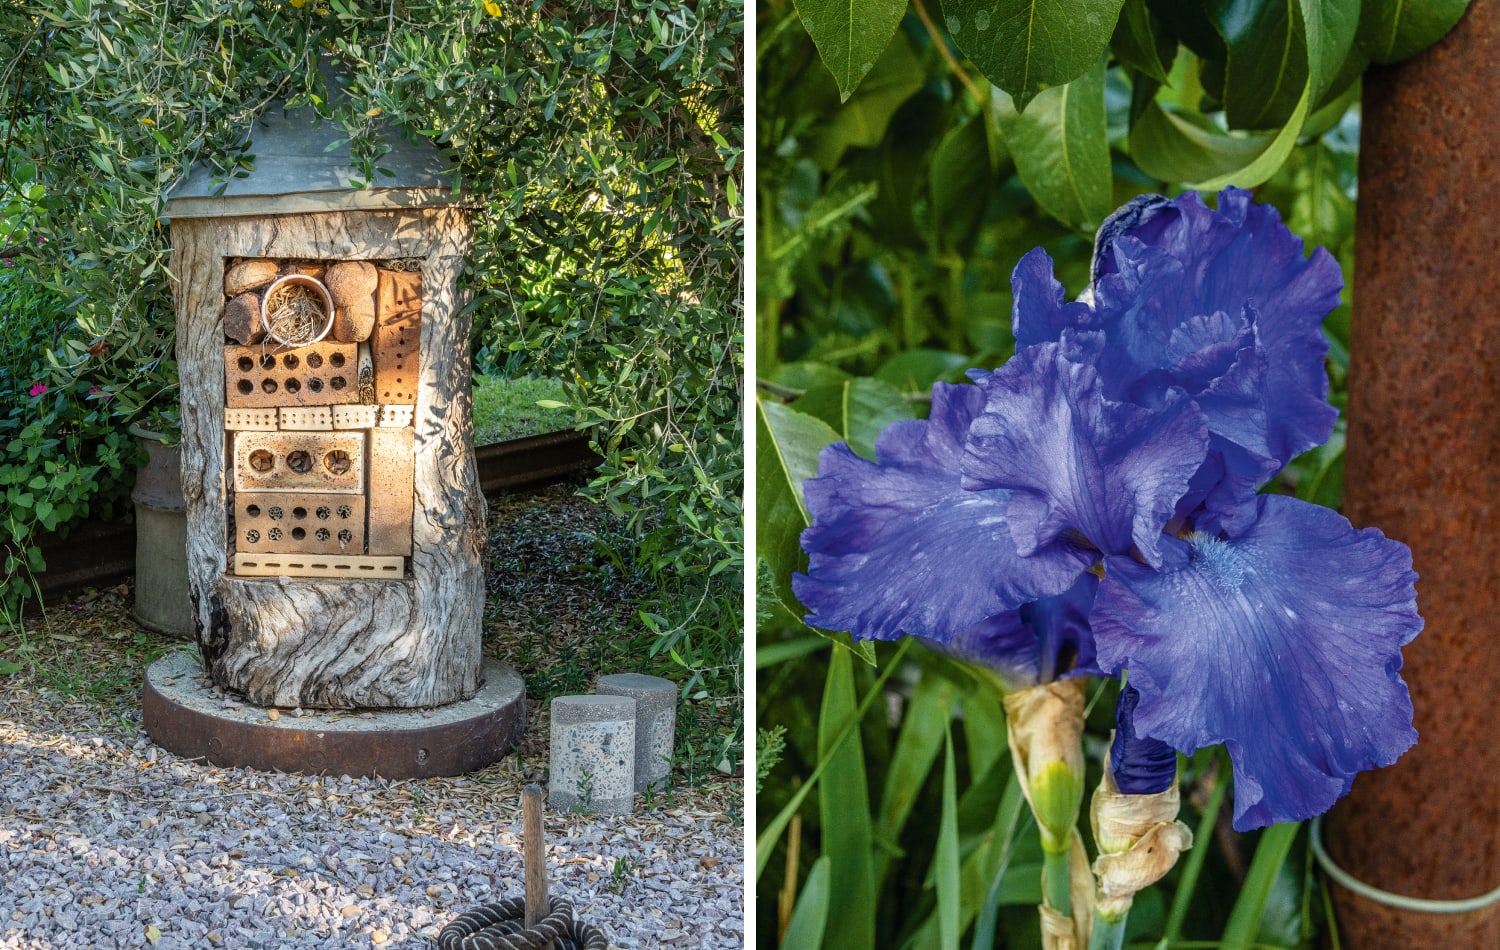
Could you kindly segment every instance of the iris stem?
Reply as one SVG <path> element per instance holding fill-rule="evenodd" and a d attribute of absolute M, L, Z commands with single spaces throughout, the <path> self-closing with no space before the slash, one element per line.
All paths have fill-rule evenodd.
<path fill-rule="evenodd" d="M 1129 910 L 1125 910 L 1115 919 L 1111 919 L 1101 914 L 1096 914 L 1093 922 L 1089 945 L 1089 950 L 1122 950 Z"/>
<path fill-rule="evenodd" d="M 1069 851 L 1065 850 L 1056 852 L 1044 849 L 1043 880 L 1044 904 L 1066 917 L 1072 917 L 1070 878 L 1071 873 Z"/>

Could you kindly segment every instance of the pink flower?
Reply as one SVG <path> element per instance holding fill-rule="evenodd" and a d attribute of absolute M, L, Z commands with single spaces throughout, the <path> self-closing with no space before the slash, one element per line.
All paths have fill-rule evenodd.
<path fill-rule="evenodd" d="M 92 395 L 102 391 L 102 388 L 98 386 L 92 386 L 88 391 L 88 395 Z"/>
<path fill-rule="evenodd" d="M 43 383 L 37 383 L 29 390 L 29 394 L 33 397 L 37 397 L 47 392 L 49 387 Z"/>

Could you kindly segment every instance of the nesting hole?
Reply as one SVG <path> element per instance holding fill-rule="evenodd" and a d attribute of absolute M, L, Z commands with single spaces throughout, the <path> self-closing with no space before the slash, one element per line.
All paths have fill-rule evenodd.
<path fill-rule="evenodd" d="M 348 453 L 339 449 L 334 449 L 324 455 L 323 464 L 326 470 L 334 475 L 342 475 L 348 472 L 352 465 L 352 460 Z"/>
<path fill-rule="evenodd" d="M 263 473 L 268 472 L 274 467 L 274 455 L 265 449 L 255 449 L 249 455 L 247 461 L 251 468 L 257 472 Z"/>
<path fill-rule="evenodd" d="M 301 474 L 305 474 L 311 470 L 312 466 L 312 460 L 310 455 L 307 451 L 298 449 L 288 454 L 287 459 L 287 465 L 294 472 Z"/>

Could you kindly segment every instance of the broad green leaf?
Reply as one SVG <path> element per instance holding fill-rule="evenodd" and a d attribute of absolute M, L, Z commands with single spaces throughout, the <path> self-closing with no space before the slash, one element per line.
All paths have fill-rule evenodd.
<path fill-rule="evenodd" d="M 817 386 L 841 383 L 852 378 L 850 373 L 826 364 L 807 361 L 795 361 L 779 365 L 771 379 L 776 385 L 796 390 L 806 390 Z"/>
<path fill-rule="evenodd" d="M 1159 21 L 1152 15 L 1145 0 L 1125 0 L 1110 47 L 1117 59 L 1125 65 L 1161 83 L 1168 83 L 1170 68 L 1177 48 L 1176 40 L 1163 29 Z"/>
<path fill-rule="evenodd" d="M 1354 45 L 1360 13 L 1360 0 L 1299 0 L 1306 29 L 1308 66 L 1312 89 L 1312 102 L 1319 103 L 1332 90 L 1343 66 Z"/>
<path fill-rule="evenodd" d="M 882 884 L 911 811 L 930 773 L 948 728 L 958 691 L 950 680 L 929 670 L 924 672 L 907 704 L 900 731 L 887 771 L 880 812 L 875 828 L 876 836 L 884 845 L 876 855 L 876 882 Z"/>
<path fill-rule="evenodd" d="M 886 382 L 868 377 L 860 377 L 841 384 L 812 388 L 793 403 L 791 408 L 826 422 L 860 455 L 873 461 L 875 457 L 875 442 L 880 432 L 891 422 L 913 418 L 912 409 L 898 389 Z"/>
<path fill-rule="evenodd" d="M 960 931 L 960 870 L 958 834 L 955 755 L 950 726 L 945 732 L 945 750 L 941 810 L 937 843 L 933 859 L 938 909 L 940 946 L 942 950 L 958 950 Z"/>
<path fill-rule="evenodd" d="M 906 0 L 796 0 L 795 6 L 824 63 L 832 74 L 839 87 L 841 101 L 847 101 L 886 49 L 906 10 Z"/>
<path fill-rule="evenodd" d="M 899 33 L 880 56 L 873 71 L 855 94 L 835 110 L 830 120 L 818 132 L 810 154 L 824 170 L 831 171 L 849 147 L 873 147 L 883 140 L 892 117 L 901 106 L 922 87 L 924 73 L 906 38 Z"/>
<path fill-rule="evenodd" d="M 796 659 L 829 647 L 830 643 L 829 639 L 822 636 L 806 636 L 797 639 L 774 643 L 756 645 L 755 669 L 763 669 Z"/>
<path fill-rule="evenodd" d="M 1227 133 L 1198 125 L 1188 117 L 1154 103 L 1147 106 L 1131 132 L 1130 141 L 1131 156 L 1143 171 L 1163 181 L 1188 183 L 1201 190 L 1215 190 L 1230 184 L 1245 188 L 1254 187 L 1266 181 L 1282 166 L 1294 146 L 1307 109 L 1307 91 L 1304 87 L 1303 97 L 1287 125 L 1276 136 L 1246 136 Z"/>
<path fill-rule="evenodd" d="M 1160 23 L 1170 28 L 1179 41 L 1197 56 L 1210 61 L 1223 61 L 1227 54 L 1223 39 L 1211 19 L 1207 5 L 1201 0 L 1146 0 L 1147 6 Z"/>
<path fill-rule="evenodd" d="M 969 246 L 986 207 L 994 177 L 986 125 L 982 118 L 976 118 L 945 134 L 933 155 L 929 169 L 932 232 L 947 246 L 961 249 Z"/>
<path fill-rule="evenodd" d="M 810 522 L 802 498 L 802 483 L 817 472 L 817 452 L 840 437 L 826 423 L 777 403 L 757 398 L 757 443 L 756 460 L 757 502 L 756 551 L 772 570 L 779 596 L 794 616 L 802 616 L 803 610 L 791 591 L 790 580 L 793 571 L 801 569 L 804 562 L 798 538 Z"/>
<path fill-rule="evenodd" d="M 1041 91 L 1072 82 L 1091 70 L 1104 52 L 1115 29 L 1123 0 L 948 0 L 943 5 L 945 25 L 958 47 L 992 83 L 1014 98 L 1017 109 L 1025 111 Z"/>
<path fill-rule="evenodd" d="M 963 354 L 927 348 L 920 348 L 903 352 L 888 360 L 876 370 L 876 377 L 896 387 L 905 393 L 925 393 L 930 391 L 933 383 L 950 379 L 954 374 L 974 365 L 970 357 Z"/>
<path fill-rule="evenodd" d="M 787 950 L 798 950 L 821 947 L 829 914 L 830 894 L 829 890 L 830 858 L 826 855 L 817 859 L 811 867 L 784 934 L 781 946 Z"/>
<path fill-rule="evenodd" d="M 1262 832 L 1252 862 L 1221 939 L 1222 950 L 1247 950 L 1251 947 L 1278 875 L 1302 826 L 1299 822 L 1274 825 Z"/>
<path fill-rule="evenodd" d="M 852 661 L 847 651 L 835 650 L 831 657 L 819 719 L 818 756 L 827 762 L 819 796 L 822 854 L 831 860 L 829 886 L 831 906 L 838 908 L 840 924 L 826 935 L 824 946 L 830 950 L 870 950 L 874 947 L 875 893 L 872 857 L 872 825 L 863 750 L 857 727 L 851 737 L 842 732 L 843 727 L 858 720 Z"/>
<path fill-rule="evenodd" d="M 1468 0 L 1363 0 L 1356 42 L 1372 61 L 1383 64 L 1397 62 L 1414 56 L 1446 35 L 1458 21 L 1468 6 Z"/>
<path fill-rule="evenodd" d="M 1007 95 L 997 92 L 992 101 L 997 121 L 1023 184 L 1046 213 L 1068 226 L 1091 233 L 1113 209 L 1112 182 L 1104 93 L 1105 61 L 1102 57 L 1083 75 L 1071 83 L 1041 92 L 1025 113 L 1018 113 Z"/>
<path fill-rule="evenodd" d="M 1257 130 L 1273 129 L 1285 125 L 1297 106 L 1309 79 L 1308 27 L 1299 0 L 1253 0 L 1246 2 L 1225 4 L 1219 11 L 1217 25 L 1229 48 L 1225 76 L 1223 97 L 1228 125 L 1234 129 Z"/>

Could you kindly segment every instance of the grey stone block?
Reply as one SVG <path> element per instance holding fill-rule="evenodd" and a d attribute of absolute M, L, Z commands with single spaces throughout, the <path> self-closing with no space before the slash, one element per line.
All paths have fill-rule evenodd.
<path fill-rule="evenodd" d="M 635 799 L 636 702 L 630 696 L 557 696 L 551 705 L 549 802 L 558 810 L 591 811 L 604 814 L 627 814 L 633 811 Z"/>
<path fill-rule="evenodd" d="M 635 788 L 637 792 L 665 790 L 670 783 L 670 771 L 674 745 L 678 687 L 672 681 L 659 677 L 630 673 L 601 676 L 596 687 L 597 694 L 604 696 L 628 696 L 636 701 Z"/>

